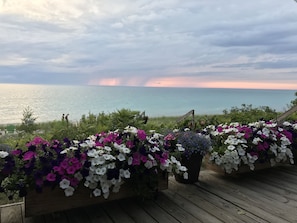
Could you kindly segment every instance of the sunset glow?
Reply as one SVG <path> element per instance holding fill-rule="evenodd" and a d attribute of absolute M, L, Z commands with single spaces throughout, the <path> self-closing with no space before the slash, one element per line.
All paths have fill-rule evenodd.
<path fill-rule="evenodd" d="M 152 79 L 144 85 L 150 87 L 188 87 L 211 88 L 230 88 L 253 89 L 289 89 L 293 90 L 297 89 L 297 83 L 278 83 L 268 82 L 264 83 L 258 82 L 250 82 L 228 81 L 223 81 L 217 82 L 209 81 L 205 80 L 201 81 L 197 78 L 194 77 L 192 78 L 176 77 L 178 78 L 171 77 L 167 77 L 169 78 L 158 78 Z"/>
<path fill-rule="evenodd" d="M 199 80 L 199 78 L 191 77 L 193 78 L 177 77 L 155 78 L 150 79 L 146 82 L 140 77 L 133 79 L 110 78 L 106 78 L 88 81 L 88 85 L 109 86 L 134 86 L 157 87 L 176 87 L 207 88 L 229 88 L 252 89 L 280 89 L 297 90 L 297 84 L 295 83 L 289 84 L 291 83 L 278 83 L 268 82 L 264 83 L 258 82 L 230 81 L 217 81 Z M 140 84 L 144 82 L 144 84 Z"/>

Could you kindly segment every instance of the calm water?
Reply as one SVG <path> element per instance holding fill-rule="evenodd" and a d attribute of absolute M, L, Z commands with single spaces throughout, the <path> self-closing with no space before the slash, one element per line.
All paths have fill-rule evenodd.
<path fill-rule="evenodd" d="M 295 99 L 295 90 L 258 90 L 236 89 L 213 89 L 191 88 L 156 88 L 134 87 L 113 87 L 91 86 L 64 86 L 42 85 L 26 85 L 0 84 L 0 124 L 17 123 L 21 122 L 23 110 L 28 106 L 33 110 L 38 122 L 51 121 L 60 119 L 63 113 L 69 113 L 69 121 L 76 121 L 80 119 L 82 115 L 90 113 L 97 114 L 103 112 L 107 114 L 123 108 L 140 111 L 145 111 L 149 117 L 166 116 L 181 116 L 194 108 L 196 114 L 221 114 L 224 109 L 229 109 L 235 106 L 241 107 L 241 104 L 251 104 L 255 107 L 262 106 L 268 106 L 278 111 L 284 111 L 291 100 Z"/>

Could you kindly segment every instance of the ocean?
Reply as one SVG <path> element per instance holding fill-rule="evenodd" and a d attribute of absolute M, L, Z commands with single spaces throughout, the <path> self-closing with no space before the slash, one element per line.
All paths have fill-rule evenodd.
<path fill-rule="evenodd" d="M 267 90 L 245 89 L 222 89 L 200 88 L 166 88 L 144 87 L 96 86 L 78 86 L 44 85 L 11 84 L 0 84 L 0 124 L 14 124 L 21 123 L 24 109 L 29 106 L 32 110 L 37 118 L 36 122 L 44 122 L 56 120 L 60 120 L 63 114 L 69 114 L 69 121 L 78 121 L 82 115 L 105 113 L 108 114 L 124 108 L 144 112 L 148 117 L 175 116 L 181 116 L 193 109 L 196 114 L 222 114 L 225 109 L 229 110 L 233 107 L 241 107 L 242 104 L 251 105 L 255 108 L 261 106 L 267 106 L 280 112 L 285 111 L 292 100 L 296 99 L 295 90 Z"/>

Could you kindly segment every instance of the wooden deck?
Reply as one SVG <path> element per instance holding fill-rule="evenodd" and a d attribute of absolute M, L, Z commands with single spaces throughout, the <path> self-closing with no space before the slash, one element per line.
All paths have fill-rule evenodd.
<path fill-rule="evenodd" d="M 162 191 L 157 200 L 143 202 L 134 198 L 118 201 L 114 201 L 99 205 L 71 210 L 48 215 L 31 218 L 24 218 L 23 207 L 22 203 L 1 207 L 1 223 L 49 223 L 53 222 L 58 223 L 97 223 L 101 222 L 126 223 L 136 222 L 143 223 L 149 222 L 175 223 L 180 222 L 184 223 L 191 222 L 209 222 L 213 223 L 220 222 L 273 222 L 278 223 L 293 222 L 297 222 L 297 166 L 284 166 L 232 177 L 226 177 L 209 170 L 202 170 L 200 176 L 200 182 L 193 185 L 186 185 L 178 183 L 171 177 L 169 181 L 169 189 Z"/>

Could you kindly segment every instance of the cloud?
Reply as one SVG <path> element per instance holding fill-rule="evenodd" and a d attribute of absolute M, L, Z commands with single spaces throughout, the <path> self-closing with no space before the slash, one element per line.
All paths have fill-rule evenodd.
<path fill-rule="evenodd" d="M 288 84 L 282 83 L 281 87 L 297 88 L 297 84 L 293 76 L 297 71 L 297 33 L 296 29 L 297 15 L 297 4 L 293 1 L 264 0 L 258 1 L 219 0 L 200 1 L 192 0 L 185 1 L 177 0 L 149 1 L 115 0 L 111 1 L 77 0 L 70 1 L 62 0 L 43 0 L 37 1 L 7 0 L 0 4 L 0 82 L 49 83 L 115 85 L 152 86 L 214 86 L 209 83 L 241 82 L 265 84 L 269 81 L 277 84 L 280 79 Z"/>

